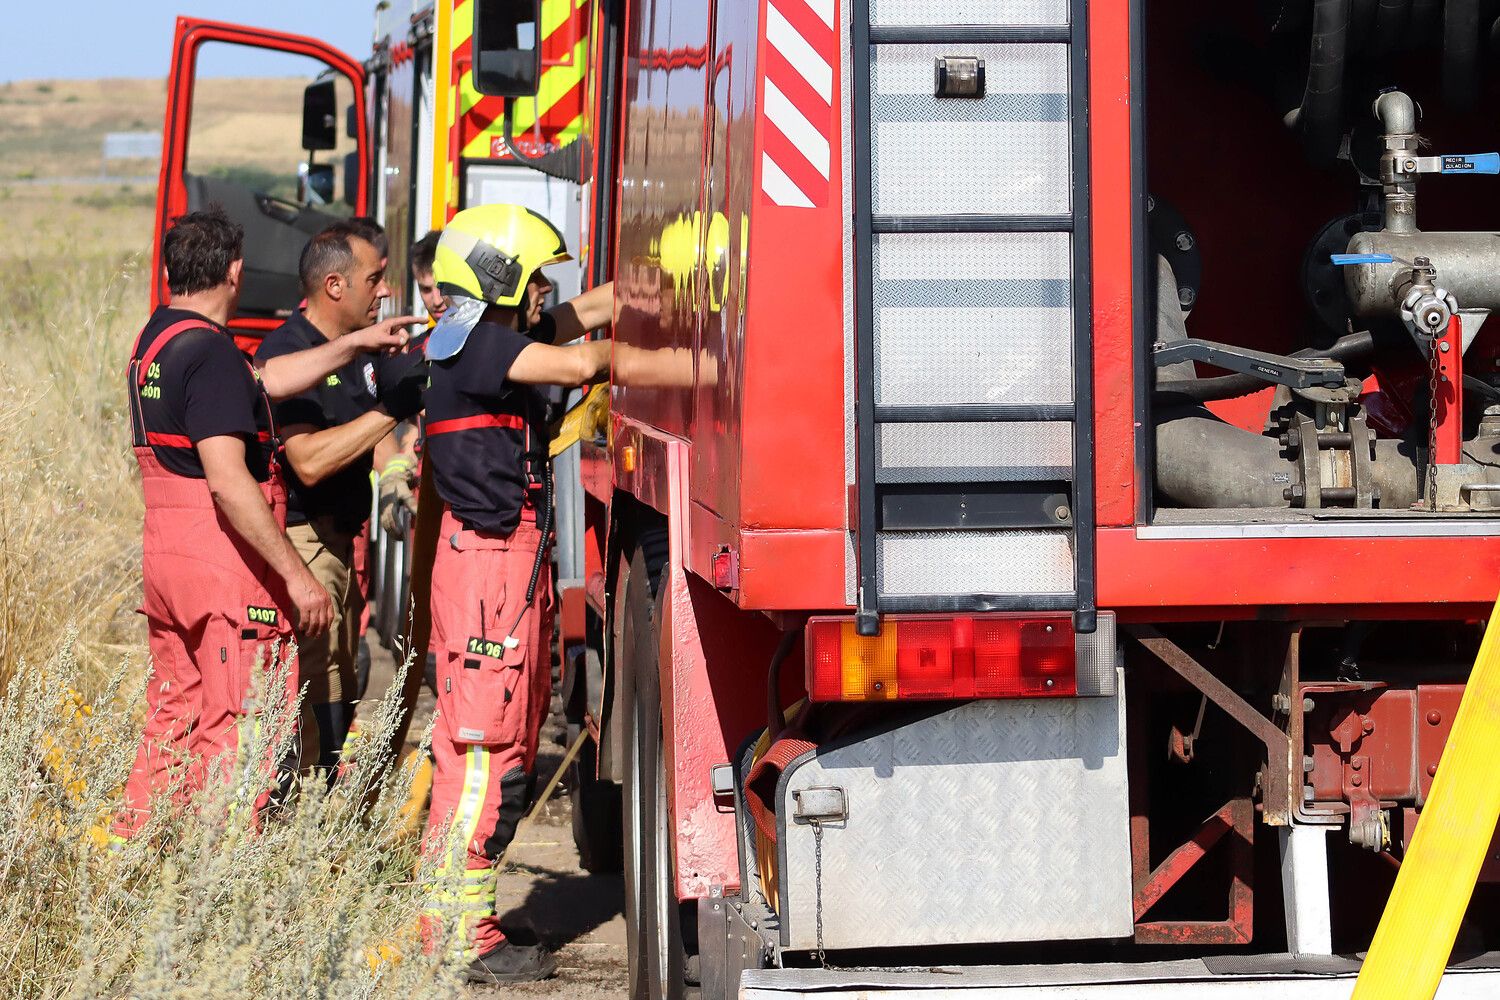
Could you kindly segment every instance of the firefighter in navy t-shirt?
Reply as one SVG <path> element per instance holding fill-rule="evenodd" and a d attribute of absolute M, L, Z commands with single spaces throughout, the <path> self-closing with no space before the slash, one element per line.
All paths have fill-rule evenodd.
<path fill-rule="evenodd" d="M 353 719 L 358 692 L 357 654 L 365 599 L 356 574 L 356 551 L 372 506 L 370 471 L 395 451 L 393 428 L 420 408 L 420 373 L 412 370 L 420 359 L 416 354 L 393 358 L 357 357 L 304 392 L 280 400 L 275 407 L 288 486 L 287 533 L 311 571 L 334 599 L 334 617 L 329 629 L 320 635 L 298 635 L 300 672 L 306 687 L 306 704 L 317 731 L 317 765 L 332 778 Z M 306 243 L 299 260 L 299 276 L 307 306 L 267 336 L 256 353 L 256 362 L 265 364 L 341 340 L 374 320 L 390 290 L 386 279 L 387 249 L 384 231 L 365 219 L 332 223 Z M 412 324 L 419 317 L 407 316 L 385 322 Z"/>
<path fill-rule="evenodd" d="M 472 981 L 515 982 L 546 978 L 555 966 L 544 950 L 507 942 L 496 917 L 494 863 L 509 843 L 526 805 L 541 723 L 549 705 L 552 576 L 546 554 L 550 473 L 541 386 L 580 386 L 608 372 L 610 341 L 555 346 L 610 323 L 613 306 L 613 285 L 604 285 L 544 314 L 541 306 L 552 287 L 540 269 L 570 259 L 563 237 L 545 218 L 520 206 L 489 204 L 456 214 L 438 242 L 433 274 L 450 303 L 429 338 L 424 461 L 429 462 L 444 512 L 432 575 L 431 616 L 437 667 L 439 713 L 433 738 L 435 772 L 425 846 L 441 867 L 425 922 L 430 933 L 442 934 Z"/>

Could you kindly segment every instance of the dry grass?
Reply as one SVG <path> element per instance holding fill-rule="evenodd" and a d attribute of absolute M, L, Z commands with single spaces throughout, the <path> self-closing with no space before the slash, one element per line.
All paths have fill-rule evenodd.
<path fill-rule="evenodd" d="M 146 310 L 151 204 L 130 189 L 6 185 L 0 180 L 0 429 L 0 922 L 12 930 L 0 944 L 0 997 L 32 998 L 445 997 L 456 988 L 414 944 L 413 921 L 420 898 L 415 870 L 416 844 L 400 812 L 409 776 L 365 758 L 333 794 L 311 789 L 257 831 L 251 809 L 227 807 L 253 798 L 266 781 L 257 767 L 240 770 L 234 786 L 203 794 L 189 810 L 162 809 L 145 834 L 117 852 L 101 849 L 97 835 L 120 805 L 120 787 L 133 759 L 146 674 L 144 631 L 139 618 L 141 501 L 126 417 L 122 364 Z M 260 761 L 287 731 L 288 709 L 270 706 L 245 759 Z M 361 726 L 374 738 L 394 723 L 395 704 L 361 708 Z"/>
<path fill-rule="evenodd" d="M 99 997 L 174 1000 L 230 996 L 264 998 L 452 997 L 458 991 L 450 973 L 422 954 L 415 924 L 419 906 L 416 848 L 400 809 L 411 766 L 387 777 L 385 760 L 361 758 L 332 792 L 309 782 L 289 806 L 259 818 L 249 806 L 272 782 L 256 762 L 280 757 L 293 738 L 296 706 L 269 704 L 242 736 L 247 746 L 232 783 L 207 790 L 189 806 L 174 810 L 163 800 L 141 835 L 114 850 L 103 847 L 102 829 L 119 806 L 118 786 L 130 769 L 137 727 L 130 707 L 142 694 L 142 677 L 119 674 L 94 709 L 85 708 L 68 687 L 82 676 L 66 632 L 53 659 L 14 678 L 0 701 L 0 917 L 13 931 L 0 946 L 0 995 L 53 1000 Z M 399 706 L 383 701 L 364 720 L 370 737 L 393 726 Z M 274 675 L 260 689 L 279 690 Z"/>
<path fill-rule="evenodd" d="M 143 631 L 132 612 L 138 604 L 140 500 L 125 413 L 122 368 L 136 324 L 142 321 L 145 286 L 140 254 L 81 239 L 55 224 L 36 224 L 20 245 L 40 252 L 0 257 L 0 425 L 5 431 L 0 453 L 0 685 L 27 664 L 45 663 L 70 623 L 79 631 L 76 654 L 92 678 L 102 677 L 127 650 L 138 650 Z M 88 248 L 69 259 L 59 252 L 69 246 Z"/>

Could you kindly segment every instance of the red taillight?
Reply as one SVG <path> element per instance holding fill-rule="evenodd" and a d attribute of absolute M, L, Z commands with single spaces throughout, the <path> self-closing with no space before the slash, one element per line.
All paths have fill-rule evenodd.
<path fill-rule="evenodd" d="M 1076 693 L 1075 649 L 1071 615 L 987 615 L 946 618 L 887 616 L 877 637 L 858 636 L 851 618 L 813 618 L 807 625 L 807 688 L 813 701 L 850 701 L 1070 696 Z"/>

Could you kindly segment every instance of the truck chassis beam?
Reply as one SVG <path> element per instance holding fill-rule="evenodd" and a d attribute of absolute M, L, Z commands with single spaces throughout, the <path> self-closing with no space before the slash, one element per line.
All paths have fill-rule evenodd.
<path fill-rule="evenodd" d="M 1250 943 L 1252 935 L 1253 903 L 1253 851 L 1254 809 L 1250 798 L 1235 798 L 1209 817 L 1191 839 L 1176 849 L 1146 876 L 1144 869 L 1149 862 L 1149 840 L 1144 823 L 1133 828 L 1133 851 L 1137 872 L 1134 903 L 1136 921 L 1135 941 L 1142 944 L 1209 944 L 1234 945 Z M 1140 921 L 1145 915 L 1207 855 L 1228 834 L 1231 876 L 1228 898 L 1228 917 L 1224 920 L 1198 920 Z"/>
<path fill-rule="evenodd" d="M 1264 818 L 1270 824 L 1283 825 L 1289 822 L 1292 800 L 1290 789 L 1293 743 L 1288 735 L 1180 647 L 1150 625 L 1129 626 L 1126 631 L 1157 658 L 1210 700 L 1264 744 L 1268 763 L 1262 771 Z"/>

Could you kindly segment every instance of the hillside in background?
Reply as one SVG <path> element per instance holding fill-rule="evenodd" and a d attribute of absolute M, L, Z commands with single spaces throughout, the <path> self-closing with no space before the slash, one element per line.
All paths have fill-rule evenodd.
<path fill-rule="evenodd" d="M 165 79 L 107 79 L 103 80 L 33 80 L 0 84 L 0 214 L 6 221 L 0 245 L 0 261 L 25 259 L 36 265 L 64 259 L 86 244 L 87 253 L 117 260 L 149 250 L 158 159 L 111 161 L 106 178 L 101 152 L 106 132 L 160 132 L 165 110 Z M 300 149 L 301 99 L 307 77 L 242 79 L 219 78 L 199 81 L 195 97 L 189 169 L 242 179 L 256 188 L 285 196 L 295 188 L 297 163 L 306 156 Z M 56 183 L 78 178 L 97 178 L 98 183 Z M 0 285 L 8 277 L 0 265 Z"/>
<path fill-rule="evenodd" d="M 161 131 L 165 105 L 164 79 L 108 79 L 98 80 L 19 81 L 0 85 L 0 181 L 97 175 L 102 171 L 101 144 L 107 132 Z M 218 162 L 230 158 L 268 169 L 285 170 L 297 160 L 303 78 L 255 78 L 200 80 L 195 97 L 193 151 Z M 128 176 L 156 173 L 156 160 L 122 161 L 110 164 L 110 174 Z"/>

